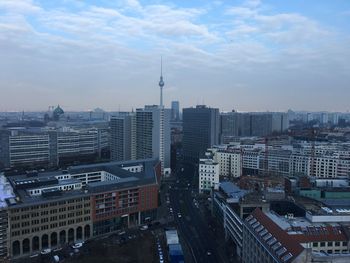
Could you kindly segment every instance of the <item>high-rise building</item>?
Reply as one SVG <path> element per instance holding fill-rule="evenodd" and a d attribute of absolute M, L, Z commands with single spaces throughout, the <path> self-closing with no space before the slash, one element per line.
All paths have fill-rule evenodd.
<path fill-rule="evenodd" d="M 204 157 L 207 148 L 219 143 L 219 109 L 206 107 L 205 105 L 199 105 L 195 108 L 187 108 L 183 109 L 183 155 L 186 160 L 191 161 L 198 162 L 200 157 Z"/>
<path fill-rule="evenodd" d="M 179 103 L 179 101 L 172 101 L 171 104 L 171 119 L 172 121 L 176 121 L 180 120 Z"/>
<path fill-rule="evenodd" d="M 132 160 L 136 158 L 136 136 L 135 132 L 136 132 L 135 128 L 136 122 L 136 113 L 120 113 L 116 116 L 112 116 L 110 121 L 111 133 L 111 160 L 117 161 L 128 160 Z"/>
<path fill-rule="evenodd" d="M 153 158 L 159 158 L 162 164 L 162 170 L 165 174 L 169 173 L 170 165 L 170 113 L 171 115 L 170 109 L 162 109 L 157 105 L 146 105 L 144 109 L 136 109 L 136 159 Z"/>

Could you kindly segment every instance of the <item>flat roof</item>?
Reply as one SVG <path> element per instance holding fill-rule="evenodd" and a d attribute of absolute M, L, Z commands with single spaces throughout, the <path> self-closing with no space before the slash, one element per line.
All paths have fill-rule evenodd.
<path fill-rule="evenodd" d="M 154 168 L 158 161 L 157 159 L 143 159 L 132 161 L 103 163 L 86 165 L 74 166 L 68 168 L 68 173 L 61 171 L 47 172 L 39 173 L 35 176 L 29 177 L 25 174 L 13 176 L 9 176 L 9 180 L 14 189 L 15 193 L 19 200 L 14 199 L 8 200 L 7 204 L 13 206 L 19 207 L 37 204 L 46 203 L 49 201 L 58 201 L 72 198 L 89 196 L 94 193 L 109 191 L 120 189 L 135 187 L 153 184 L 157 184 L 157 176 Z M 43 181 L 56 178 L 54 176 L 69 174 L 73 175 L 81 173 L 97 172 L 98 171 L 106 171 L 119 177 L 119 179 L 90 183 L 83 189 L 78 189 L 66 191 L 63 191 L 61 196 L 48 197 L 46 196 L 32 196 L 27 193 L 27 189 L 34 189 L 43 188 L 47 186 L 56 186 L 76 183 L 80 183 L 81 181 L 77 179 L 69 179 L 57 180 L 55 184 L 51 184 L 28 187 L 24 189 L 18 188 L 16 182 L 23 180 Z M 143 169 L 142 172 L 131 172 L 123 169 L 123 165 L 127 165 L 131 166 L 134 165 L 143 165 Z"/>

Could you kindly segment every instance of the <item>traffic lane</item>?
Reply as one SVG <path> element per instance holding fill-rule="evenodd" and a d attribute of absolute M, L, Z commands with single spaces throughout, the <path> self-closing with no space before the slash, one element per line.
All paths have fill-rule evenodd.
<path fill-rule="evenodd" d="M 181 206 L 179 201 L 182 200 L 183 193 L 179 193 L 175 192 L 175 196 L 174 200 L 177 200 L 176 204 L 179 206 L 175 209 L 182 212 L 182 217 L 177 219 L 177 221 L 182 230 L 184 229 L 184 233 L 187 237 L 187 239 L 191 244 L 193 248 L 195 255 L 197 262 L 217 262 L 213 259 L 213 255 L 208 257 L 207 252 L 212 250 L 212 243 L 208 241 L 208 237 L 199 234 L 202 230 L 195 227 L 198 222 L 196 219 L 198 215 L 194 214 L 186 213 L 185 211 L 181 210 Z M 187 209 L 186 210 L 190 211 L 194 208 Z M 188 222 L 188 218 L 190 219 Z M 181 200 L 180 198 L 181 195 Z"/>
<path fill-rule="evenodd" d="M 199 239 L 203 241 L 203 246 L 206 250 L 206 254 L 209 250 L 212 256 L 208 256 L 211 258 L 211 262 L 219 262 L 221 261 L 219 256 L 217 252 L 216 251 L 217 243 L 216 245 L 215 239 L 208 226 L 203 216 L 199 211 L 198 209 L 194 207 L 192 200 L 192 197 L 187 193 L 184 195 L 185 203 L 187 206 L 188 211 L 192 221 L 191 222 L 199 236 Z"/>
<path fill-rule="evenodd" d="M 190 225 L 185 218 L 186 214 L 182 214 L 184 215 L 180 218 L 176 217 L 176 222 L 181 233 L 185 238 L 187 242 L 192 249 L 195 258 L 196 258 L 195 262 L 214 262 L 209 260 L 206 256 L 207 251 L 205 247 L 203 247 L 204 243 L 203 241 L 195 231 L 196 230 L 192 227 L 192 222 Z M 174 207 L 173 210 L 177 212 L 180 211 L 180 197 L 177 191 L 173 190 L 171 196 L 172 196 L 171 200 Z"/>

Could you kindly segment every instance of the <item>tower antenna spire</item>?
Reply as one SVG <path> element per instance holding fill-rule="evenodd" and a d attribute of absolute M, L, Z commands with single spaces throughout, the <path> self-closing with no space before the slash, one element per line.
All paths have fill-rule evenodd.
<path fill-rule="evenodd" d="M 162 55 L 161 58 L 161 72 L 159 84 L 160 90 L 160 106 L 162 109 L 163 105 L 163 90 L 164 84 L 162 72 Z"/>

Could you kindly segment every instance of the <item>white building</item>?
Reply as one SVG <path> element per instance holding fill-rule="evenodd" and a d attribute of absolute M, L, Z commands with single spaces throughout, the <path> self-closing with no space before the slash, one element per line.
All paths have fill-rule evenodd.
<path fill-rule="evenodd" d="M 234 150 L 220 150 L 213 152 L 214 154 L 214 161 L 218 162 L 220 171 L 219 173 L 221 177 L 222 176 L 232 178 L 236 178 L 241 176 L 241 154 L 240 150 L 236 149 Z"/>
<path fill-rule="evenodd" d="M 213 156 L 213 160 L 219 163 L 219 172 L 220 176 L 231 177 L 239 177 L 242 173 L 249 174 L 259 174 L 267 171 L 270 174 L 286 176 L 303 175 L 318 178 L 349 178 L 350 174 L 350 150 L 346 145 L 338 144 L 319 144 L 315 146 L 315 151 L 313 159 L 311 152 L 311 145 L 308 143 L 302 143 L 295 147 L 291 145 L 275 146 L 268 146 L 268 153 L 265 152 L 266 149 L 264 144 L 244 145 L 220 145 L 207 149 Z"/>
<path fill-rule="evenodd" d="M 220 170 L 219 163 L 218 163 L 212 159 L 206 158 L 208 159 L 200 159 L 199 166 L 199 192 L 210 191 L 213 186 L 215 188 L 213 189 L 218 189 L 219 185 L 219 176 Z"/>

